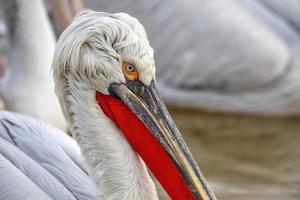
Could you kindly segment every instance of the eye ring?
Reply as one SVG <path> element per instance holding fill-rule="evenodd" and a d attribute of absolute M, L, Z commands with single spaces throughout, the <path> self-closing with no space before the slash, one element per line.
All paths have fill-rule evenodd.
<path fill-rule="evenodd" d="M 134 65 L 127 62 L 123 62 L 122 66 L 122 70 L 125 77 L 129 80 L 134 80 L 139 78 L 139 74 L 135 66 Z"/>

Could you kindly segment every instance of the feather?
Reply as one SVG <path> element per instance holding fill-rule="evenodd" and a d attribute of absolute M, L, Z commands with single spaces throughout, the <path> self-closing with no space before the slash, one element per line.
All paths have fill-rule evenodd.
<path fill-rule="evenodd" d="M 53 199 L 81 199 L 86 200 L 95 199 L 95 191 L 93 185 L 82 164 L 80 153 L 76 144 L 71 138 L 59 130 L 50 126 L 43 122 L 32 118 L 7 112 L 0 112 L 0 154 L 5 160 L 2 164 L 8 167 L 5 163 L 9 162 L 14 171 L 19 172 L 10 178 L 5 176 L 1 169 L 1 180 L 11 179 L 15 177 L 19 177 L 21 173 L 24 180 L 25 179 L 45 194 Z M 6 187 L 0 187 L 0 194 L 6 195 Z M 18 195 L 15 190 L 12 190 L 10 196 L 14 193 Z"/>

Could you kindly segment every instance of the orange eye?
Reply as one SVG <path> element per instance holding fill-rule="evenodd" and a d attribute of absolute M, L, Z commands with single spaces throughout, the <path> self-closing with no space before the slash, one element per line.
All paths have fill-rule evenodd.
<path fill-rule="evenodd" d="M 135 67 L 135 66 L 129 63 L 125 62 L 123 62 L 122 67 L 123 72 L 126 78 L 130 80 L 134 80 L 139 78 L 139 76 L 138 72 Z"/>

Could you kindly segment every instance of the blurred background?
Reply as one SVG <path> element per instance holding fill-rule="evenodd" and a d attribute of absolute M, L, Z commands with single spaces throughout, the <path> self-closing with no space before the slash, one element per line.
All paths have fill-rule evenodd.
<path fill-rule="evenodd" d="M 170 111 L 202 170 L 219 199 L 269 200 L 277 198 L 289 200 L 300 199 L 300 40 L 300 0 L 189 0 L 185 1 L 175 0 L 125 0 L 121 1 L 113 0 L 0 0 L 0 91 L 1 99 L 0 108 L 30 115 L 44 120 L 63 129 L 67 129 L 54 92 L 51 71 L 51 62 L 56 40 L 64 29 L 68 26 L 79 11 L 86 8 L 106 12 L 125 12 L 135 17 L 144 25 L 151 45 L 154 49 L 156 62 L 158 88 L 168 106 Z M 168 199 L 165 193 L 160 189 L 161 199 Z"/>

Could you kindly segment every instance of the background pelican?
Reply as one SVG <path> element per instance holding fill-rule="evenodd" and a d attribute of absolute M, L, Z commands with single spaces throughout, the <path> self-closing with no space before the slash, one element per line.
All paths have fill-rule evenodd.
<path fill-rule="evenodd" d="M 9 44 L 2 43 L 5 50 L 7 51 L 2 53 L 7 56 L 7 66 L 1 78 L 1 95 L 5 103 L 6 109 L 17 112 L 29 115 L 46 121 L 61 128 L 65 127 L 65 123 L 58 101 L 54 94 L 54 85 L 51 76 L 51 63 L 55 45 L 55 38 L 42 0 L 25 1 L 21 0 L 11 0 L 7 1 L 0 1 L 0 10 L 5 13 L 6 23 L 8 31 L 7 35 L 9 38 Z M 5 47 L 9 46 L 9 51 Z"/>
<path fill-rule="evenodd" d="M 90 11 L 83 13 L 71 24 L 59 39 L 53 61 L 53 72 L 56 88 L 56 92 L 73 136 L 78 143 L 88 165 L 90 173 L 96 186 L 97 199 L 158 199 L 154 185 L 149 176 L 142 158 L 170 195 L 172 199 L 198 199 L 211 200 L 215 198 L 182 139 L 180 134 L 168 113 L 155 88 L 155 70 L 153 53 L 142 25 L 135 19 L 124 13 L 115 14 L 99 13 Z M 62 134 L 58 136 L 56 132 L 43 135 L 41 128 L 47 131 L 53 131 L 45 125 L 28 118 L 5 112 L 0 114 L 3 131 L 0 148 L 2 157 L 0 172 L 1 180 L 8 180 L 0 189 L 0 196 L 4 199 L 20 199 L 20 194 L 28 196 L 28 199 L 46 199 L 50 198 L 59 199 L 86 199 L 93 198 L 92 187 L 84 191 L 77 183 L 82 177 L 84 184 L 90 187 L 85 175 L 80 169 L 84 170 L 78 155 L 78 150 L 71 140 Z M 20 184 L 21 191 L 11 190 L 11 182 Z M 63 171 L 71 169 L 71 180 Z M 61 155 L 67 160 L 64 164 L 60 164 Z M 55 179 L 47 173 L 54 171 Z M 70 183 L 62 187 L 59 183 L 64 184 L 64 180 Z M 49 141 L 49 146 L 45 148 L 45 140 Z M 52 152 L 51 146 L 58 149 Z M 29 154 L 31 159 L 22 152 Z M 39 165 L 31 160 L 35 160 Z"/>
<path fill-rule="evenodd" d="M 300 93 L 299 48 L 300 44 L 299 21 L 300 5 L 298 0 L 281 1 L 277 0 L 240 0 L 224 1 L 196 0 L 182 1 L 178 0 L 172 1 L 139 1 L 125 0 L 121 3 L 117 1 L 100 1 L 90 0 L 85 2 L 87 7 L 96 8 L 110 12 L 125 11 L 137 17 L 144 24 L 149 36 L 152 45 L 156 53 L 156 59 L 159 64 L 158 69 L 158 87 L 166 101 L 173 104 L 219 111 L 240 112 L 274 115 L 300 115 Z"/>

